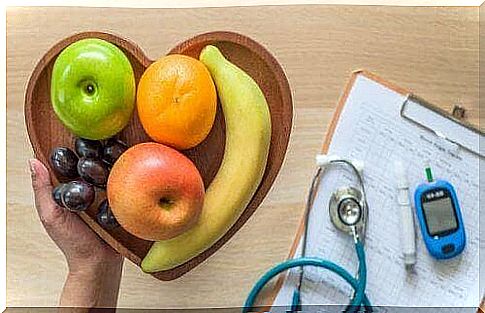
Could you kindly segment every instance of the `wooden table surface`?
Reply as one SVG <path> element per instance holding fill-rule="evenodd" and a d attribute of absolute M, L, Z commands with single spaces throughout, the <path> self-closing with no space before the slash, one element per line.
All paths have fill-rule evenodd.
<path fill-rule="evenodd" d="M 144 274 L 129 262 L 125 262 L 119 302 L 120 307 L 176 308 L 240 306 L 256 279 L 268 268 L 286 257 L 303 210 L 306 194 L 314 169 L 313 156 L 320 151 L 326 129 L 343 88 L 353 70 L 364 68 L 413 91 L 429 101 L 449 110 L 455 102 L 467 107 L 470 122 L 478 124 L 479 77 L 479 51 L 478 8 L 445 8 L 326 6 L 299 5 L 231 8 L 168 9 L 60 8 L 8 8 L 7 13 L 7 306 L 55 306 L 66 274 L 64 257 L 45 233 L 34 209 L 27 160 L 33 156 L 24 125 L 23 100 L 27 80 L 36 63 L 47 50 L 60 39 L 79 31 L 96 30 L 120 34 L 138 43 L 151 59 L 161 56 L 180 41 L 202 32 L 218 30 L 229 30 L 243 33 L 262 43 L 271 51 L 283 66 L 293 91 L 295 113 L 292 134 L 285 162 L 273 187 L 261 206 L 242 229 L 218 252 L 191 272 L 176 281 L 162 282 Z"/>

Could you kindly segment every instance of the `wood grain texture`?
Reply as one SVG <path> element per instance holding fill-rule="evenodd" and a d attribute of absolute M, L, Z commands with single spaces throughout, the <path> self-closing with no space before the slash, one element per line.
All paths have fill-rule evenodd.
<path fill-rule="evenodd" d="M 116 33 L 133 41 L 143 48 L 151 60 L 166 53 L 180 41 L 199 33 L 217 30 L 237 31 L 253 38 L 268 48 L 283 66 L 293 92 L 294 121 L 287 154 L 279 175 L 260 207 L 240 230 L 215 254 L 196 268 L 177 280 L 164 283 L 144 274 L 130 262 L 125 262 L 119 301 L 120 307 L 159 308 L 224 307 L 241 305 L 255 280 L 271 266 L 286 258 L 303 211 L 308 185 L 314 170 L 314 156 L 322 147 L 325 133 L 339 98 L 353 70 L 365 68 L 448 110 L 458 101 L 468 109 L 468 118 L 473 124 L 478 124 L 478 8 L 458 8 L 321 6 L 296 6 L 182 9 L 23 8 L 9 8 L 7 14 L 7 302 L 9 306 L 56 306 L 66 271 L 63 256 L 46 235 L 33 208 L 27 161 L 32 155 L 24 123 L 23 102 L 26 85 L 30 74 L 44 53 L 59 40 L 80 31 L 98 30 Z"/>
<path fill-rule="evenodd" d="M 246 36 L 232 32 L 209 32 L 187 39 L 170 50 L 169 54 L 184 54 L 198 59 L 201 49 L 207 45 L 216 45 L 228 59 L 248 73 L 259 85 L 267 101 L 272 120 L 271 139 L 266 167 L 261 183 L 244 211 L 232 227 L 216 242 L 207 250 L 173 269 L 157 272 L 151 275 L 161 280 L 173 280 L 188 272 L 214 253 L 238 231 L 255 211 L 263 200 L 275 179 L 282 164 L 288 144 L 293 116 L 291 93 L 287 79 L 281 67 L 276 60 L 263 46 Z M 75 139 L 72 133 L 63 126 L 53 110 L 50 98 L 50 85 L 52 69 L 57 57 L 62 50 L 76 41 L 87 38 L 97 38 L 105 40 L 119 47 L 128 58 L 132 66 L 137 85 L 144 71 L 153 61 L 148 58 L 137 44 L 114 34 L 102 32 L 82 32 L 63 39 L 46 52 L 33 71 L 27 86 L 25 98 L 25 121 L 35 157 L 51 168 L 52 181 L 57 184 L 63 177 L 57 177 L 49 161 L 50 153 L 58 146 L 73 148 Z M 133 236 L 121 227 L 106 231 L 96 221 L 99 204 L 107 197 L 104 189 L 96 188 L 96 201 L 84 212 L 79 213 L 80 217 L 103 239 L 122 255 L 139 266 L 153 243 Z M 207 189 L 217 172 L 224 156 L 225 138 L 225 130 L 224 119 L 220 103 L 218 103 L 216 119 L 210 133 L 204 141 L 195 147 L 181 152 L 193 161 L 200 173 Z M 135 111 L 129 123 L 116 137 L 131 146 L 139 143 L 152 141 L 145 132 Z"/>

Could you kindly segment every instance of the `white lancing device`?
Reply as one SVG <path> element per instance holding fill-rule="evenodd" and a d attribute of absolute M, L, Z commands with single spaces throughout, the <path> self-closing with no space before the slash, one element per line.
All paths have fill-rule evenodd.
<path fill-rule="evenodd" d="M 396 162 L 397 186 L 398 192 L 397 197 L 401 220 L 400 219 L 401 227 L 401 247 L 404 259 L 404 263 L 407 270 L 411 270 L 414 266 L 416 262 L 416 239 L 414 217 L 409 196 L 409 187 L 406 172 L 402 162 Z"/>

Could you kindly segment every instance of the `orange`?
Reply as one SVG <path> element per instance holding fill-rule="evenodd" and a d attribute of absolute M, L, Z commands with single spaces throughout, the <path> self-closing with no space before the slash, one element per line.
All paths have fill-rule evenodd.
<path fill-rule="evenodd" d="M 211 129 L 215 119 L 217 104 L 217 97 L 215 85 L 208 70 L 203 63 L 196 59 L 188 56 L 175 54 L 163 57 L 150 65 L 145 71 L 139 81 L 137 92 L 137 108 L 139 117 L 144 130 L 154 141 L 168 145 L 180 150 L 191 148 L 197 145 L 207 137 Z"/>

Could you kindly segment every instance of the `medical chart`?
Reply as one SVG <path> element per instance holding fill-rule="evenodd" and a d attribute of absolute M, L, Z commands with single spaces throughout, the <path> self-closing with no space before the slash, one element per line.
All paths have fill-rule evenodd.
<path fill-rule="evenodd" d="M 365 243 L 368 270 L 367 283 L 367 295 L 374 306 L 384 306 L 377 311 L 386 312 L 390 306 L 437 307 L 477 307 L 480 302 L 482 290 L 479 290 L 479 157 L 402 118 L 400 112 L 406 97 L 362 75 L 358 75 L 343 109 L 329 148 L 329 154 L 364 162 L 364 178 L 369 206 L 369 215 Z M 416 185 L 425 181 L 425 166 L 431 166 L 435 179 L 443 178 L 454 184 L 461 207 L 467 239 L 465 251 L 459 256 L 451 260 L 437 261 L 431 257 L 425 246 L 418 223 L 415 216 L 417 260 L 414 272 L 408 273 L 404 267 L 400 241 L 400 216 L 396 196 L 397 181 L 395 170 L 395 161 L 402 161 L 406 167 L 410 188 L 410 202 L 415 203 L 412 199 Z M 335 167 L 328 170 L 320 184 L 310 217 L 307 247 L 307 255 L 328 259 L 356 274 L 358 263 L 352 238 L 334 228 L 329 218 L 328 205 L 331 193 L 341 186 L 358 186 L 352 173 L 345 167 Z M 322 269 L 305 267 L 302 291 L 302 305 L 347 304 L 353 290 L 339 277 Z M 274 306 L 288 306 L 298 279 L 299 268 L 288 272 L 285 281 L 274 302 Z M 454 133 L 455 138 L 466 137 L 470 143 L 470 131 L 462 127 L 464 134 Z M 473 132 L 471 143 L 478 145 L 479 135 Z M 442 126 L 453 122 L 443 117 Z M 299 256 L 301 246 L 295 256 Z"/>

